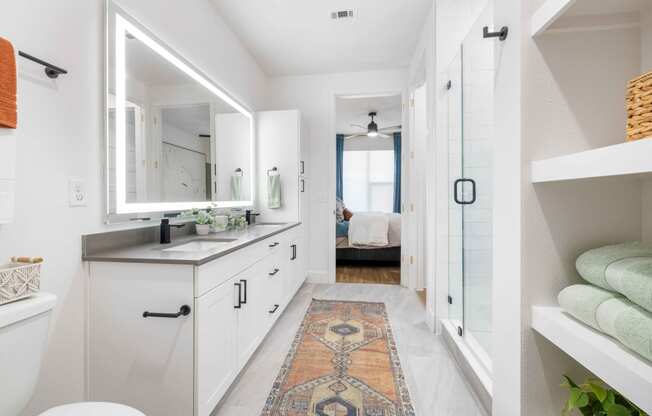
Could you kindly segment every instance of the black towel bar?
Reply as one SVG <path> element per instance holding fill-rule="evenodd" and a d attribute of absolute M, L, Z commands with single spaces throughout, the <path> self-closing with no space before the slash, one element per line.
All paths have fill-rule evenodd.
<path fill-rule="evenodd" d="M 29 60 L 41 65 L 45 66 L 45 70 L 46 75 L 50 78 L 55 79 L 61 74 L 67 74 L 68 72 L 67 70 L 63 69 L 33 56 L 22 51 L 19 51 L 18 54 L 22 57 Z"/>

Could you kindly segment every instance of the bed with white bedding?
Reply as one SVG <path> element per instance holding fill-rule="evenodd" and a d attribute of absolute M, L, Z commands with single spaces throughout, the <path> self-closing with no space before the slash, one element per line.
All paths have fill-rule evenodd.
<path fill-rule="evenodd" d="M 345 235 L 338 236 L 336 242 L 336 255 L 338 263 L 351 262 L 367 262 L 400 263 L 401 229 L 401 215 L 393 213 L 355 213 L 348 223 L 348 230 Z"/>

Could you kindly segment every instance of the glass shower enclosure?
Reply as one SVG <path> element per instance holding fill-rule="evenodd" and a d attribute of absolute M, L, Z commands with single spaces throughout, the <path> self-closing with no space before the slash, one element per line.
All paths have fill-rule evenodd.
<path fill-rule="evenodd" d="M 476 29 L 477 24 L 461 45 L 459 52 L 451 64 L 448 73 L 449 80 L 446 86 L 448 99 L 449 213 L 449 318 L 456 328 L 457 336 L 461 337 L 487 369 L 491 370 L 492 335 L 491 329 L 493 236 L 492 161 L 494 61 L 493 42 L 486 41 Z"/>

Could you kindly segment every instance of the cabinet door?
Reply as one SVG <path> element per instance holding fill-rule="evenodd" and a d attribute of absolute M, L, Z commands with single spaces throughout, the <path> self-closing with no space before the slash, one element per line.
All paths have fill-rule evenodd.
<path fill-rule="evenodd" d="M 236 280 L 232 279 L 195 300 L 196 328 L 196 358 L 195 362 L 196 382 L 196 408 L 198 416 L 209 415 L 226 391 L 237 375 L 239 368 L 237 362 L 236 338 L 237 330 L 237 292 Z"/>
<path fill-rule="evenodd" d="M 261 261 L 242 273 L 236 277 L 236 283 L 240 284 L 241 290 L 240 302 L 241 306 L 238 310 L 237 345 L 238 362 L 240 367 L 244 366 L 258 346 L 265 334 L 268 323 L 265 298 L 267 296 L 264 290 L 266 276 L 268 271 L 266 261 Z"/>

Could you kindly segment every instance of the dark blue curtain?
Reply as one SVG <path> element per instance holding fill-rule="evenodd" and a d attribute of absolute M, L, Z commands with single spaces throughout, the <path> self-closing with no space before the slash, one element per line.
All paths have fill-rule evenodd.
<path fill-rule="evenodd" d="M 344 141 L 344 134 L 337 134 L 336 139 L 336 197 L 343 201 L 343 163 Z"/>
<path fill-rule="evenodd" d="M 393 133 L 394 147 L 395 170 L 394 181 L 394 213 L 401 213 L 401 132 Z"/>

